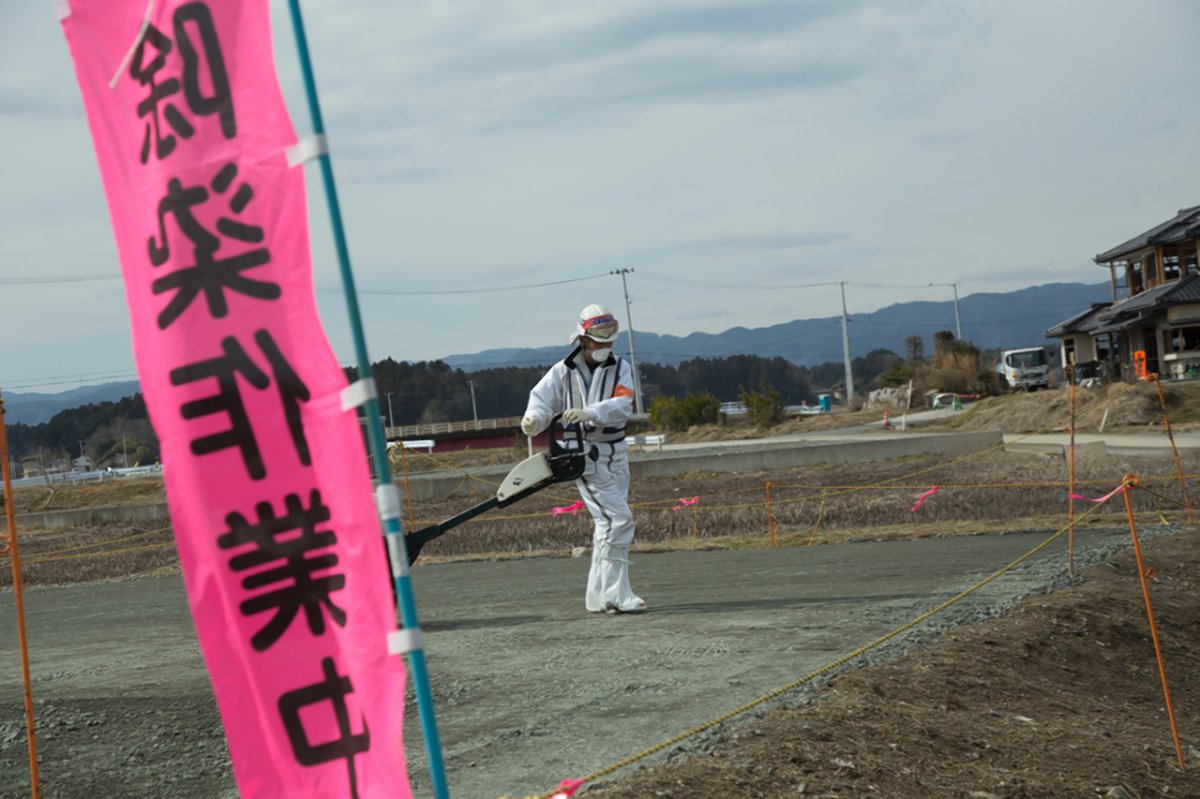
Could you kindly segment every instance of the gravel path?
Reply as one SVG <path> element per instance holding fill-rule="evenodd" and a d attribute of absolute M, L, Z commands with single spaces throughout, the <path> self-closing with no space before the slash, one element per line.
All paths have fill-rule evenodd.
<path fill-rule="evenodd" d="M 1033 532 L 783 549 L 642 554 L 634 557 L 633 582 L 653 610 L 637 617 L 585 614 L 582 599 L 587 559 L 543 559 L 419 566 L 414 575 L 452 793 L 470 799 L 543 792 L 565 777 L 581 776 L 729 710 L 853 650 L 948 598 L 1042 542 L 1047 534 Z M 98 797 L 232 799 L 235 794 L 220 726 L 178 578 L 146 578 L 112 583 L 29 589 L 26 600 L 39 724 L 40 759 L 45 799 L 94 799 Z M 893 656 L 947 626 L 993 616 L 1023 596 L 1065 582 L 1065 536 L 1016 572 L 992 584 L 873 657 Z M 29 796 L 12 594 L 3 591 L 0 604 L 0 798 Z M 1080 533 L 1076 561 L 1080 567 L 1128 546 L 1128 530 L 1106 529 Z M 429 795 L 416 709 L 409 707 L 408 750 L 416 795 Z M 704 748 L 703 738 L 684 747 Z"/>

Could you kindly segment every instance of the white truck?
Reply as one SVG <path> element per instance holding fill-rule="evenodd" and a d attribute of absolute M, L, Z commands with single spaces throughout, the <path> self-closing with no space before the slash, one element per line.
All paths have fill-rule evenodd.
<path fill-rule="evenodd" d="M 995 370 L 1004 377 L 1006 383 L 1010 388 L 1030 391 L 1049 387 L 1049 359 L 1045 350 L 1041 346 L 1003 351 Z"/>

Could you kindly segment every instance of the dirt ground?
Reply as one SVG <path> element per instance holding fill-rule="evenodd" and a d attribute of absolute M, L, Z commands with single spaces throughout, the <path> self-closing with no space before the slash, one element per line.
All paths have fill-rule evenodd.
<path fill-rule="evenodd" d="M 783 697 L 788 706 L 767 716 L 747 713 L 672 750 L 667 769 L 600 779 L 582 794 L 624 797 L 822 796 L 827 797 L 1101 797 L 1123 784 L 1131 797 L 1200 796 L 1193 749 L 1198 739 L 1195 531 L 1156 537 L 1147 530 L 1144 547 L 1158 623 L 1188 769 L 1176 769 L 1137 580 L 1128 555 L 1065 586 L 1061 545 L 949 610 L 949 616 L 832 680 Z M 415 575 L 428 641 L 431 674 L 454 796 L 485 799 L 548 788 L 561 778 L 587 775 L 817 669 L 936 605 L 1046 537 L 1043 532 L 636 556 L 636 583 L 655 605 L 642 616 L 596 618 L 581 611 L 585 559 L 528 558 L 501 562 L 419 566 Z M 233 799 L 228 759 L 178 577 L 33 588 L 28 595 L 46 798 Z M 19 677 L 10 667 L 0 672 L 0 797 L 26 797 Z M 416 797 L 429 795 L 412 706 L 407 740 Z M 1119 528 L 1089 531 L 1083 539 L 1102 553 L 1129 541 Z M 12 641 L 11 594 L 0 591 L 0 640 Z M 1014 610 L 1005 597 L 1035 593 Z"/>
<path fill-rule="evenodd" d="M 1150 593 L 1185 765 L 1179 764 L 1134 555 L 1127 552 L 1083 573 L 1075 586 L 1027 599 L 1003 618 L 953 630 L 941 641 L 888 663 L 855 669 L 832 679 L 818 700 L 801 707 L 781 708 L 728 730 L 707 755 L 684 758 L 587 790 L 588 797 L 921 797 L 929 799 L 1141 799 L 1200 795 L 1200 544 L 1194 531 L 1145 546 Z"/>

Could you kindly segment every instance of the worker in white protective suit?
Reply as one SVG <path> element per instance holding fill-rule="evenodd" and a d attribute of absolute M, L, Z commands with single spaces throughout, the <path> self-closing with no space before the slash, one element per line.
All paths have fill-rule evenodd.
<path fill-rule="evenodd" d="M 643 611 L 647 604 L 633 592 L 629 582 L 629 550 L 636 530 L 628 499 L 629 479 L 628 446 L 625 440 L 625 423 L 634 410 L 634 391 L 632 371 L 629 363 L 611 353 L 620 325 L 608 309 L 598 304 L 585 307 L 570 341 L 577 345 L 564 360 L 553 365 L 532 390 L 521 426 L 525 435 L 534 436 L 547 428 L 554 417 L 561 413 L 568 432 L 581 425 L 587 454 L 583 476 L 575 483 L 594 521 L 593 552 L 584 601 L 588 611 L 618 613 Z"/>

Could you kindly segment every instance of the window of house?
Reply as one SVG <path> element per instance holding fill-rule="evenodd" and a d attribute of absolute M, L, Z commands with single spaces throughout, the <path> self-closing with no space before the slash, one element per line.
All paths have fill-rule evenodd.
<path fill-rule="evenodd" d="M 1141 261 L 1130 262 L 1127 268 L 1127 281 L 1129 288 L 1130 296 L 1135 295 L 1141 292 L 1144 287 L 1143 270 L 1143 265 Z"/>
<path fill-rule="evenodd" d="M 1164 338 L 1167 343 L 1167 349 L 1172 352 L 1183 352 L 1200 351 L 1200 326 L 1191 326 L 1170 329 L 1164 332 Z"/>
<path fill-rule="evenodd" d="M 1072 364 L 1076 363 L 1076 353 L 1075 338 L 1064 338 L 1063 341 L 1064 359 L 1066 364 Z"/>
<path fill-rule="evenodd" d="M 1163 260 L 1163 281 L 1166 282 L 1177 280 L 1181 277 L 1180 255 L 1176 254 L 1165 254 Z"/>

